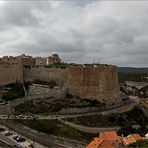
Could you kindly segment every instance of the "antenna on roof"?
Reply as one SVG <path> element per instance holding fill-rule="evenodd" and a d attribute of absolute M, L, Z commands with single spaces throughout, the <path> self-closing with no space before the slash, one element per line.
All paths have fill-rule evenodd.
<path fill-rule="evenodd" d="M 95 63 L 95 57 L 94 59 L 94 65 Z"/>
<path fill-rule="evenodd" d="M 98 57 L 98 64 L 100 64 L 100 59 Z"/>

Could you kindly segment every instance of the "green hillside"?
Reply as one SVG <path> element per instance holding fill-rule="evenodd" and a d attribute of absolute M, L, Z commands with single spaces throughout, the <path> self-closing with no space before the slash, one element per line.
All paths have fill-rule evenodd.
<path fill-rule="evenodd" d="M 118 74 L 119 82 L 130 81 L 135 81 L 140 82 L 144 81 L 142 82 L 147 82 L 148 80 L 148 79 L 144 78 L 147 77 L 148 77 L 148 68 L 138 68 L 124 67 L 118 67 L 117 70 L 118 70 Z"/>
<path fill-rule="evenodd" d="M 118 72 L 123 73 L 148 73 L 148 68 L 139 68 L 125 67 L 119 67 L 117 68 Z"/>

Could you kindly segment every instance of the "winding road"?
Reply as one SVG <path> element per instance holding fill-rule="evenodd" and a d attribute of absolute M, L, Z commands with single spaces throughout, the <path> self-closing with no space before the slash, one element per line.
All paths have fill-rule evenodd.
<path fill-rule="evenodd" d="M 71 127 L 80 131 L 88 133 L 98 133 L 104 131 L 109 131 L 113 130 L 117 131 L 120 127 L 89 127 L 81 125 L 75 124 L 71 122 L 60 120 L 62 123 Z"/>

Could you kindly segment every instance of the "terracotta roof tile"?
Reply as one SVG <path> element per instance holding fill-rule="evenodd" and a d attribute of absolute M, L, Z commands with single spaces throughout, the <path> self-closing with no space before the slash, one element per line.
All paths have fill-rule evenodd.
<path fill-rule="evenodd" d="M 128 137 L 124 137 L 123 140 L 123 144 L 126 146 L 134 142 L 135 142 L 135 138 L 134 140 L 133 137 L 129 136 Z"/>
<path fill-rule="evenodd" d="M 132 143 L 138 141 L 136 140 L 140 140 L 143 138 L 138 134 L 133 134 L 126 136 L 128 137 L 123 137 L 121 140 L 121 136 L 120 138 L 115 131 L 105 131 L 107 132 L 102 132 L 100 133 L 100 137 L 94 138 L 94 140 L 93 140 L 88 144 L 86 148 L 113 148 L 121 146 L 124 146 L 122 145 L 126 146 Z"/>
<path fill-rule="evenodd" d="M 112 143 L 107 141 L 103 141 L 101 145 L 100 144 L 100 148 L 115 148 L 115 147 Z"/>
<path fill-rule="evenodd" d="M 88 144 L 86 148 L 98 148 L 101 144 L 103 141 L 103 139 L 99 138 L 94 138 L 94 140 L 93 140 Z"/>
<path fill-rule="evenodd" d="M 143 138 L 138 134 L 132 134 L 132 136 L 137 142 L 137 140 L 141 140 Z"/>
<path fill-rule="evenodd" d="M 107 132 L 102 132 L 100 133 L 100 137 L 98 137 L 93 140 L 88 144 L 86 148 L 113 148 L 117 147 L 114 145 L 118 144 L 116 145 L 121 145 L 122 143 L 120 138 L 115 131 L 105 131 Z"/>
<path fill-rule="evenodd" d="M 100 134 L 100 138 L 104 139 L 102 140 L 110 141 L 114 141 L 119 140 L 119 138 L 116 132 L 114 131 L 108 131 L 104 132 L 101 132 Z"/>
<path fill-rule="evenodd" d="M 123 138 L 123 143 L 125 146 L 135 142 L 138 140 L 141 140 L 143 138 L 138 134 L 130 134 L 132 135 L 128 135 L 128 136 Z"/>

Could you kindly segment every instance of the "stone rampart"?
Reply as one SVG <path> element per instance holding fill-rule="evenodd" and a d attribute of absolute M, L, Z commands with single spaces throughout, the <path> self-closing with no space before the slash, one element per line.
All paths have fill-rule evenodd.
<path fill-rule="evenodd" d="M 55 80 L 57 81 L 59 85 L 64 85 L 67 79 L 67 69 L 56 68 L 54 67 L 50 68 L 42 66 L 37 66 L 33 67 L 24 67 L 24 80 L 27 81 L 32 81 L 36 79 L 44 80 L 46 81 Z"/>
<path fill-rule="evenodd" d="M 15 83 L 17 81 L 21 81 L 22 83 L 23 79 L 23 69 L 21 65 L 19 64 L 0 64 L 0 85 L 4 85 L 10 83 Z"/>

